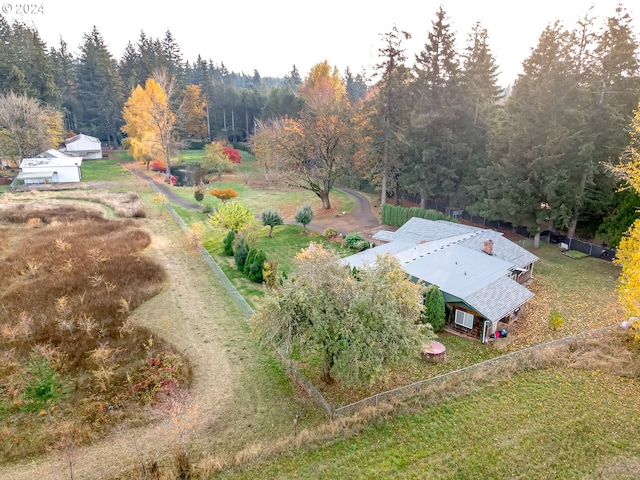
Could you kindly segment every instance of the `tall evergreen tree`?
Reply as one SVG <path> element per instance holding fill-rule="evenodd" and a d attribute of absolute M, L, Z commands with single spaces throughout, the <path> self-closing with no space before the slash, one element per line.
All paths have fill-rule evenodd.
<path fill-rule="evenodd" d="M 55 83 L 62 96 L 61 109 L 63 116 L 64 126 L 67 131 L 77 131 L 77 120 L 79 109 L 76 81 L 75 59 L 68 49 L 67 43 L 60 37 L 58 48 L 52 47 L 50 53 L 53 69 Z"/>
<path fill-rule="evenodd" d="M 603 29 L 592 36 L 591 41 L 596 44 L 591 53 L 589 102 L 590 113 L 584 135 L 589 139 L 590 155 L 579 178 L 579 209 L 569 225 L 568 235 L 573 236 L 580 216 L 590 216 L 598 220 L 608 214 L 616 206 L 608 201 L 616 199 L 610 194 L 614 187 L 613 179 L 602 165 L 618 159 L 628 140 L 626 134 L 640 95 L 640 67 L 638 61 L 638 43 L 633 34 L 630 15 L 619 6 L 614 15 L 606 19 L 606 24 Z"/>
<path fill-rule="evenodd" d="M 124 101 L 122 89 L 122 84 L 117 67 L 117 63 L 107 49 L 102 37 L 95 26 L 90 33 L 83 36 L 83 43 L 80 48 L 81 53 L 78 68 L 78 95 L 80 110 L 78 125 L 81 131 L 97 137 L 113 145 L 119 142 L 120 135 L 120 128 L 123 123 L 121 114 Z"/>
<path fill-rule="evenodd" d="M 287 117 L 295 119 L 299 117 L 299 113 L 303 106 L 303 100 L 301 96 L 294 93 L 288 86 L 278 86 L 271 89 L 268 94 L 260 117 L 264 120 Z"/>
<path fill-rule="evenodd" d="M 578 86 L 573 76 L 567 39 L 569 34 L 557 22 L 544 30 L 537 46 L 523 64 L 524 72 L 517 80 L 506 107 L 507 119 L 495 137 L 498 141 L 492 145 L 491 164 L 479 173 L 487 195 L 477 206 L 479 213 L 489 218 L 506 220 L 518 225 L 524 225 L 539 233 L 542 226 L 556 222 L 567 224 L 572 212 L 566 200 L 573 192 L 567 190 L 569 170 L 567 161 L 576 151 L 576 138 L 572 129 L 577 115 Z"/>
<path fill-rule="evenodd" d="M 399 31 L 395 26 L 391 31 L 383 35 L 383 45 L 379 50 L 380 63 L 376 64 L 376 82 L 372 90 L 372 94 L 365 106 L 367 112 L 365 124 L 360 138 L 367 139 L 364 158 L 369 159 L 360 165 L 373 173 L 371 180 L 380 187 L 380 206 L 386 203 L 390 181 L 398 176 L 405 145 L 408 111 L 408 91 L 410 72 L 405 64 L 406 56 L 402 41 L 411 38 L 408 33 Z"/>
<path fill-rule="evenodd" d="M 459 186 L 453 199 L 454 203 L 458 205 L 470 205 L 476 200 L 478 193 L 478 169 L 488 164 L 487 144 L 490 130 L 497 119 L 502 92 L 498 84 L 498 67 L 489 47 L 487 30 L 477 23 L 472 28 L 463 57 L 463 65 L 461 77 L 462 95 L 466 106 L 463 111 L 462 122 L 462 139 L 468 147 L 468 156 L 457 173 L 459 180 Z"/>
<path fill-rule="evenodd" d="M 469 148 L 464 144 L 460 129 L 460 123 L 463 107 L 461 96 L 459 57 L 455 49 L 455 38 L 444 9 L 440 7 L 432 24 L 432 29 L 428 34 L 428 39 L 422 51 L 417 55 L 414 67 L 415 75 L 412 104 L 414 105 L 409 132 L 408 162 L 400 181 L 408 191 L 420 195 L 421 206 L 425 206 L 427 196 L 446 202 L 454 198 L 460 182 L 458 174 L 468 156 Z"/>
<path fill-rule="evenodd" d="M 362 99 L 364 99 L 368 89 L 364 73 L 361 73 L 354 75 L 351 71 L 349 67 L 345 68 L 344 80 L 349 101 L 353 104 Z"/>
<path fill-rule="evenodd" d="M 121 58 L 118 65 L 120 76 L 122 80 L 124 93 L 129 92 L 135 88 L 140 82 L 140 75 L 138 72 L 140 68 L 140 56 L 135 46 L 129 41 Z"/>
<path fill-rule="evenodd" d="M 293 65 L 291 72 L 285 75 L 284 79 L 287 86 L 295 92 L 302 83 L 302 79 L 296 66 L 297 65 Z"/>
<path fill-rule="evenodd" d="M 5 92 L 12 91 L 17 94 L 26 95 L 57 107 L 60 103 L 61 97 L 54 81 L 52 64 L 45 45 L 36 29 L 18 21 L 14 21 L 10 26 L 5 22 L 0 23 L 0 32 L 5 36 L 1 37 L 4 44 L 0 50 L 0 54 L 7 63 L 0 69 L 0 80 L 4 80 L 0 85 Z"/>

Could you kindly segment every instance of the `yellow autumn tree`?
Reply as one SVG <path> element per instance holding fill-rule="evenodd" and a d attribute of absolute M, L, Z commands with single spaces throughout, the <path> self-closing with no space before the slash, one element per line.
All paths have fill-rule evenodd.
<path fill-rule="evenodd" d="M 339 73 L 338 67 L 331 67 L 326 60 L 315 65 L 311 70 L 305 80 L 301 90 L 307 104 L 311 104 L 312 108 L 317 108 L 319 104 L 330 104 L 336 102 L 343 102 L 346 98 L 346 87 Z"/>
<path fill-rule="evenodd" d="M 619 245 L 614 262 L 622 266 L 622 270 L 619 278 L 618 291 L 622 303 L 629 318 L 633 320 L 631 331 L 635 339 L 640 341 L 640 218 L 632 224 L 627 233 L 622 239 Z M 621 163 L 611 169 L 632 188 L 640 194 L 640 152 L 638 148 L 640 141 L 640 103 L 632 121 L 630 134 L 631 138 L 629 146 L 625 150 L 621 158 Z"/>
<path fill-rule="evenodd" d="M 191 84 L 185 87 L 183 101 L 180 110 L 180 118 L 184 134 L 189 138 L 201 140 L 208 137 L 205 109 L 206 107 L 206 102 L 200 86 Z"/>
<path fill-rule="evenodd" d="M 169 184 L 171 176 L 170 158 L 174 132 L 175 116 L 170 108 L 167 96 L 164 90 L 157 81 L 150 77 L 143 87 L 139 85 L 134 88 L 123 109 L 123 117 L 125 121 L 122 131 L 128 136 L 127 143 L 132 156 L 147 163 L 154 157 L 159 155 L 164 159 L 166 167 L 166 180 Z"/>

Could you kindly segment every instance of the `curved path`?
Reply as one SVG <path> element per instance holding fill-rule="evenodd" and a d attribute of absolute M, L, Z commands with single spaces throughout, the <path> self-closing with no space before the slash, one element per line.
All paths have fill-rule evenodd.
<path fill-rule="evenodd" d="M 133 321 L 147 327 L 187 355 L 193 368 L 193 379 L 189 397 L 191 408 L 175 418 L 166 414 L 160 415 L 157 422 L 132 429 L 114 430 L 106 437 L 92 444 L 0 466 L 0 480 L 64 480 L 70 478 L 69 464 L 73 464 L 73 478 L 98 480 L 120 478 L 129 470 L 155 458 L 162 458 L 165 464 L 171 463 L 173 450 L 179 442 L 176 421 L 182 422 L 189 439 L 198 448 L 224 456 L 253 443 L 282 438 L 290 434 L 291 422 L 300 413 L 311 422 L 324 417 L 316 405 L 302 397 L 292 399 L 289 392 L 274 381 L 269 372 L 271 359 L 256 345 L 243 314 L 227 296 L 225 290 L 206 264 L 197 250 L 190 247 L 184 232 L 169 215 L 154 213 L 138 222 L 151 235 L 152 241 L 146 253 L 166 270 L 167 282 L 163 291 L 137 308 L 131 315 Z"/>
<path fill-rule="evenodd" d="M 362 233 L 365 237 L 369 237 L 373 232 L 381 226 L 380 221 L 373 215 L 369 200 L 363 195 L 358 192 L 348 188 L 342 187 L 336 187 L 336 189 L 351 197 L 355 203 L 355 208 L 347 214 L 341 216 L 314 220 L 306 227 L 311 230 L 322 232 L 325 228 L 330 227 L 334 228 L 345 235 L 355 231 Z M 176 194 L 172 187 L 164 182 L 164 175 L 159 176 L 153 172 L 128 164 L 120 163 L 126 168 L 139 177 L 155 184 L 171 202 L 186 208 L 197 210 L 203 210 L 202 206 L 198 204 L 187 200 Z M 297 223 L 293 220 L 289 220 L 284 223 Z"/>

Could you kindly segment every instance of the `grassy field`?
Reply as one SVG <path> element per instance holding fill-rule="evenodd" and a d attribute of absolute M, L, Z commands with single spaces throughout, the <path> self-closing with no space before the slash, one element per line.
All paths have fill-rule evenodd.
<path fill-rule="evenodd" d="M 223 203 L 208 192 L 214 189 L 232 189 L 239 194 L 235 200 L 245 202 L 258 216 L 266 207 L 274 207 L 281 211 L 285 219 L 293 220 L 297 207 L 309 202 L 316 212 L 320 213 L 321 203 L 317 196 L 306 190 L 298 189 L 294 190 L 286 189 L 281 186 L 262 187 L 258 189 L 237 182 L 230 178 L 230 181 L 214 182 L 207 185 L 204 199 L 201 203 L 203 207 L 217 208 Z M 353 209 L 353 201 L 340 191 L 334 190 L 331 197 L 332 203 L 336 203 L 336 207 L 346 211 Z M 191 202 L 195 203 L 193 187 L 173 187 L 173 191 L 182 198 Z"/>
<path fill-rule="evenodd" d="M 636 408 L 640 387 L 638 382 L 595 372 L 564 369 L 531 371 L 501 381 L 501 385 L 488 386 L 466 396 L 429 405 L 428 401 L 408 407 L 396 418 L 375 422 L 373 426 L 356 435 L 350 429 L 330 441 L 322 441 L 286 452 L 242 470 L 230 471 L 209 477 L 222 479 L 311 478 L 494 479 L 631 479 L 640 476 L 640 443 L 636 440 L 640 421 Z"/>
<path fill-rule="evenodd" d="M 111 159 L 96 159 L 94 160 L 84 161 L 82 165 L 82 176 L 84 182 L 99 182 L 103 181 L 108 182 L 118 181 L 120 177 L 128 174 L 127 170 Z"/>
<path fill-rule="evenodd" d="M 262 360 L 258 366 L 255 358 L 242 380 L 244 397 L 223 417 L 224 434 L 215 438 L 216 448 L 198 457 L 212 471 L 222 466 L 268 458 L 243 470 L 230 469 L 211 478 L 524 478 L 640 478 L 640 446 L 636 440 L 640 422 L 636 406 L 640 388 L 638 381 L 610 375 L 598 370 L 544 370 L 527 372 L 508 377 L 496 372 L 495 383 L 481 387 L 467 395 L 431 404 L 428 399 L 402 407 L 397 414 L 341 421 L 305 431 L 281 444 L 270 432 L 269 427 L 283 433 L 283 419 L 269 413 L 269 407 L 259 407 L 260 423 L 256 425 L 254 401 L 258 394 L 278 399 L 278 405 L 304 396 L 292 388 L 279 365 Z M 576 260 L 563 255 L 555 246 L 544 245 L 534 253 L 540 257 L 533 272 L 536 280 L 530 287 L 536 295 L 528 305 L 526 317 L 512 330 L 506 342 L 485 345 L 442 333 L 439 338 L 447 347 L 448 362 L 430 365 L 417 360 L 403 371 L 398 371 L 368 389 L 343 391 L 327 385 L 322 393 L 338 406 L 374 393 L 470 365 L 511 350 L 620 321 L 624 318 L 614 291 L 619 267 L 593 257 Z M 268 228 L 256 227 L 256 246 L 279 260 L 282 269 L 290 269 L 292 256 L 315 236 L 301 234 L 299 226 L 277 226 L 272 239 L 267 238 Z M 140 189 L 154 219 L 161 214 L 151 203 L 151 188 L 110 160 L 82 165 L 86 181 L 118 182 L 118 189 Z M 230 257 L 221 256 L 223 232 L 207 227 L 206 247 L 212 252 L 233 283 L 250 302 L 259 303 L 262 286 L 250 282 L 236 270 Z M 277 189 L 266 195 L 238 174 L 228 182 L 242 190 L 241 197 L 264 207 L 266 201 L 296 208 L 296 196 L 280 201 Z M 223 347 L 243 366 L 248 363 L 254 346 L 245 327 L 236 337 L 225 338 Z M 556 307 L 566 319 L 565 326 L 555 332 L 548 327 L 549 312 Z M 202 213 L 174 206 L 188 224 L 207 221 Z M 257 178 L 261 172 L 249 159 L 243 167 Z M 229 463 L 218 463 L 216 456 L 222 452 Z M 184 188 L 184 198 L 193 199 L 192 190 Z M 265 393 L 277 383 L 278 394 Z M 292 408 L 286 408 L 286 421 L 290 421 Z M 317 417 L 300 423 L 317 423 Z M 216 290 L 215 298 L 225 294 Z M 168 306 L 176 302 L 167 299 Z"/>

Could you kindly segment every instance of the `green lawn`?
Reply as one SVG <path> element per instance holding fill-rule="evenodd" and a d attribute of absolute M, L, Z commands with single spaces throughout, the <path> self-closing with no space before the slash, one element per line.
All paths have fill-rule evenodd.
<path fill-rule="evenodd" d="M 299 447 L 255 464 L 244 470 L 231 470 L 208 478 L 266 479 L 277 478 L 314 479 L 318 478 L 453 479 L 589 479 L 602 478 L 631 479 L 640 476 L 640 443 L 637 438 L 640 421 L 637 411 L 637 400 L 640 394 L 640 382 L 586 371 L 568 370 L 542 370 L 526 372 L 505 380 L 502 385 L 487 386 L 465 397 L 442 401 L 435 405 L 423 404 L 405 408 L 405 412 L 396 418 L 381 422 L 355 435 L 349 428 L 337 439 Z"/>
<path fill-rule="evenodd" d="M 82 173 L 83 181 L 88 182 L 98 182 L 103 181 L 107 182 L 112 181 L 119 181 L 123 175 L 129 175 L 129 173 L 126 169 L 119 165 L 115 159 L 96 159 L 94 160 L 86 160 L 82 162 Z"/>
<path fill-rule="evenodd" d="M 345 255 L 351 252 L 338 245 L 323 238 L 320 234 L 313 232 L 302 233 L 302 227 L 294 225 L 282 225 L 274 228 L 273 238 L 268 237 L 269 228 L 257 224 L 253 229 L 256 237 L 253 247 L 264 251 L 267 257 L 267 261 L 277 260 L 279 264 L 279 271 L 287 274 L 291 273 L 293 257 L 302 249 L 307 247 L 311 241 L 324 244 L 334 249 L 341 255 Z M 235 287 L 254 308 L 264 294 L 264 285 L 252 282 L 242 273 L 238 271 L 234 258 L 223 254 L 223 240 L 228 232 L 217 229 L 204 224 L 207 232 L 206 240 L 202 243 L 205 248 L 213 257 Z"/>
<path fill-rule="evenodd" d="M 207 184 L 205 196 L 201 204 L 215 209 L 223 203 L 208 192 L 214 189 L 225 189 L 230 188 L 237 192 L 238 196 L 234 200 L 245 202 L 258 216 L 266 207 L 274 207 L 281 211 L 285 219 L 293 220 L 296 208 L 308 202 L 312 204 L 314 211 L 318 212 L 322 204 L 316 195 L 306 190 L 298 189 L 284 189 L 280 186 L 265 188 L 255 189 L 238 182 L 228 181 Z M 347 195 L 334 189 L 331 194 L 332 203 L 340 204 L 340 210 L 349 211 L 354 208 L 354 203 Z M 195 203 L 193 187 L 172 187 L 175 193 L 186 200 Z"/>

